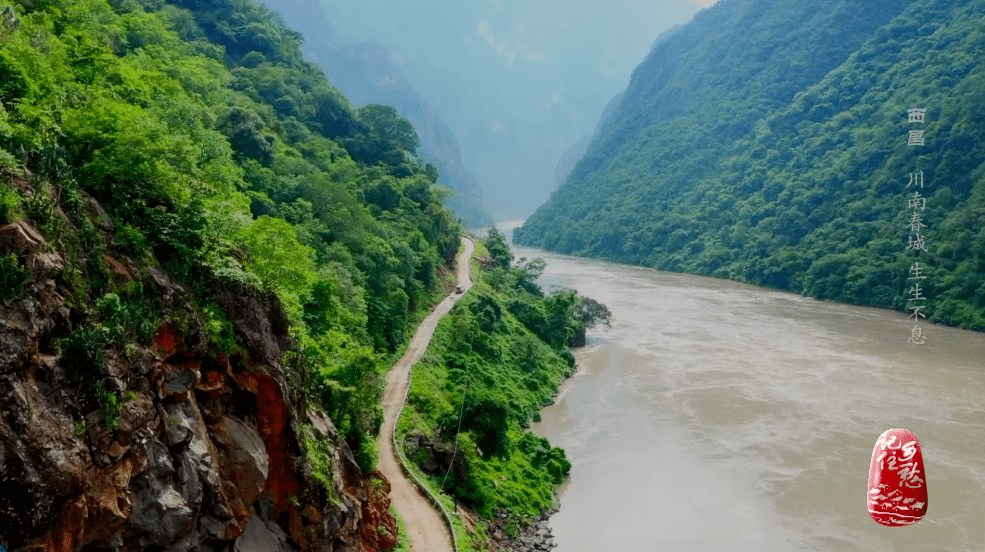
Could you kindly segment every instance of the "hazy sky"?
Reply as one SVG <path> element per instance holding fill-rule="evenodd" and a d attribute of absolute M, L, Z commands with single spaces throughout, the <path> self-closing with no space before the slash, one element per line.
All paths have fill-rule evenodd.
<path fill-rule="evenodd" d="M 547 199 L 554 183 L 554 166 L 561 153 L 583 136 L 591 133 L 606 102 L 628 84 L 631 72 L 644 58 L 657 35 L 674 25 L 684 23 L 715 0 L 360 0 L 320 0 L 340 45 L 374 39 L 390 49 L 407 80 L 446 120 L 459 141 L 466 164 L 479 179 L 496 220 L 524 218 Z M 306 37 L 310 43 L 320 37 Z"/>

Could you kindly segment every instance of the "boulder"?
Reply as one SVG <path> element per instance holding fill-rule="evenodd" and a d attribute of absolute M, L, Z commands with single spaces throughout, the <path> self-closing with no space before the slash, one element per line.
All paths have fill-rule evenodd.
<path fill-rule="evenodd" d="M 74 433 L 73 421 L 53 403 L 51 393 L 41 389 L 31 369 L 20 373 L 0 376 L 0 519 L 4 520 L 0 529 L 1 536 L 5 529 L 9 539 L 25 538 L 46 529 L 61 508 L 66 499 L 79 496 L 86 485 L 88 454 L 83 442 Z"/>
<path fill-rule="evenodd" d="M 277 524 L 267 522 L 257 515 L 253 515 L 244 529 L 243 534 L 235 540 L 234 552 L 291 552 L 291 548 L 287 544 L 287 537 Z"/>
<path fill-rule="evenodd" d="M 138 537 L 142 546 L 167 546 L 177 541 L 195 527 L 194 514 L 186 499 L 176 489 L 173 481 L 175 470 L 170 452 L 167 446 L 156 437 L 151 437 L 145 445 L 146 470 L 132 479 L 130 489 L 132 493 L 132 506 L 124 537 Z"/>
<path fill-rule="evenodd" d="M 269 459 L 263 441 L 255 428 L 230 416 L 223 416 L 213 430 L 215 442 L 220 452 L 220 462 L 223 478 L 232 482 L 237 490 L 237 496 L 248 507 L 254 503 L 265 487 L 269 466 Z"/>

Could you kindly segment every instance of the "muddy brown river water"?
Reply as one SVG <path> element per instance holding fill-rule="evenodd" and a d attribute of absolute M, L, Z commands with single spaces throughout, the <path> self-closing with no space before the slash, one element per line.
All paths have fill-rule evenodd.
<path fill-rule="evenodd" d="M 664 272 L 514 247 L 515 256 L 542 257 L 548 263 L 542 284 L 572 288 L 607 305 L 614 315 L 611 330 L 590 332 L 588 346 L 576 352 L 579 372 L 564 384 L 556 404 L 545 409 L 534 430 L 565 449 L 574 467 L 559 494 L 561 510 L 550 520 L 559 552 L 636 551 L 685 552 L 842 551 L 985 552 L 985 334 L 922 323 L 928 342 L 921 346 L 907 344 L 910 326 L 901 313 L 831 303 L 729 281 Z M 869 459 L 877 437 L 888 428 L 907 428 L 921 440 L 930 507 L 924 520 L 910 527 L 887 528 L 868 519 L 865 500 Z"/>

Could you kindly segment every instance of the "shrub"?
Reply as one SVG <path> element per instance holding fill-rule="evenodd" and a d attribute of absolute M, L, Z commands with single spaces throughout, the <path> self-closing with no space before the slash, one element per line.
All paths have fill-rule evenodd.
<path fill-rule="evenodd" d="M 306 458 L 311 468 L 312 475 L 328 492 L 330 497 L 334 496 L 335 490 L 332 461 L 332 451 L 329 443 L 315 436 L 312 427 L 305 425 L 301 425 L 298 432 L 301 437 Z"/>
<path fill-rule="evenodd" d="M 210 344 L 220 351 L 229 355 L 242 353 L 243 349 L 237 339 L 232 323 L 222 308 L 214 304 L 208 303 L 203 308 L 203 313 L 205 320 L 205 328 Z"/>
<path fill-rule="evenodd" d="M 105 329 L 105 335 L 109 341 L 122 346 L 126 338 L 126 330 L 128 315 L 118 295 L 111 293 L 107 294 L 96 303 L 103 319 L 103 325 Z"/>
<path fill-rule="evenodd" d="M 473 432 L 476 436 L 476 444 L 488 455 L 500 455 L 506 452 L 508 442 L 507 431 L 509 427 L 507 406 L 493 399 L 486 398 L 480 399 L 474 399 L 466 404 L 463 416 L 462 427 Z"/>
<path fill-rule="evenodd" d="M 143 287 L 138 285 L 136 289 L 127 294 L 122 298 L 114 293 L 108 293 L 96 303 L 103 321 L 101 326 L 108 341 L 122 347 L 132 335 L 141 343 L 146 344 L 154 337 L 157 327 L 157 318 L 143 300 Z"/>
<path fill-rule="evenodd" d="M 59 340 L 63 361 L 71 378 L 76 381 L 90 381 L 95 377 L 100 374 L 105 363 L 105 348 L 108 341 L 105 330 L 101 325 L 81 325 L 66 337 Z"/>
<path fill-rule="evenodd" d="M 574 368 L 575 364 L 576 364 L 576 360 L 572 352 L 568 349 L 564 349 L 559 353 L 562 359 L 568 364 L 569 368 Z"/>
<path fill-rule="evenodd" d="M 0 225 L 7 224 L 15 221 L 23 215 L 20 196 L 16 191 L 9 189 L 5 184 L 0 184 Z M 0 169 L 3 169 L 3 159 L 0 157 Z M 5 152 L 0 149 L 0 156 Z"/>
<path fill-rule="evenodd" d="M 16 255 L 11 254 L 6 256 L 0 256 L 0 301 L 7 301 L 17 299 L 25 295 L 25 287 L 29 280 L 29 272 L 25 267 L 21 267 Z"/>
<path fill-rule="evenodd" d="M 128 224 L 124 224 L 116 231 L 116 242 L 118 247 L 122 252 L 137 258 L 143 255 L 147 247 L 147 241 L 143 233 L 138 229 Z"/>
<path fill-rule="evenodd" d="M 362 435 L 357 450 L 354 451 L 355 458 L 361 469 L 364 473 L 370 473 L 376 469 L 378 458 L 377 442 L 374 438 Z"/>
<path fill-rule="evenodd" d="M 46 224 L 51 218 L 55 205 L 55 199 L 46 193 L 37 192 L 24 198 L 22 203 L 26 214 L 31 221 L 41 225 Z"/>
<path fill-rule="evenodd" d="M 92 392 L 96 401 L 100 408 L 102 421 L 107 428 L 112 429 L 116 429 L 119 425 L 120 419 L 122 412 L 123 402 L 115 392 L 108 390 L 102 380 L 97 380 L 92 385 Z"/>
<path fill-rule="evenodd" d="M 27 73 L 17 59 L 4 51 L 0 51 L 0 102 L 9 105 L 15 104 L 30 91 L 30 84 L 27 78 Z"/>

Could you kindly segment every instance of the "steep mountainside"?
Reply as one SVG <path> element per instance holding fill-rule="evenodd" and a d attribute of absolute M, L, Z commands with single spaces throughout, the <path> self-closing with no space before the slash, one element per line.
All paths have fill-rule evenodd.
<path fill-rule="evenodd" d="M 62 280 L 74 259 L 27 220 L 0 226 L 0 254 L 20 258 L 29 273 L 18 284 L 28 297 L 0 304 L 0 464 L 0 545 L 9 550 L 49 551 L 143 549 L 182 551 L 221 550 L 254 551 L 390 549 L 396 541 L 396 524 L 388 510 L 389 500 L 374 491 L 384 480 L 380 474 L 364 474 L 346 443 L 326 415 L 305 409 L 303 396 L 288 384 L 280 359 L 293 343 L 287 332 L 287 316 L 276 297 L 229 279 L 205 274 L 214 293 L 196 296 L 162 270 L 106 254 L 101 258 L 110 266 L 107 285 L 140 290 L 161 309 L 161 321 L 131 319 L 132 298 L 102 300 L 100 307 L 109 313 L 99 325 L 85 324 L 73 289 Z M 233 355 L 216 348 L 208 321 L 192 307 L 206 298 L 229 315 L 229 329 L 242 347 Z M 119 334 L 107 350 L 85 341 L 98 332 Z M 84 209 L 94 217 L 106 216 L 100 205 L 88 197 Z M 20 178 L 14 182 L 29 195 L 44 193 Z M 101 359 L 98 368 L 87 363 L 88 355 Z M 60 204 L 52 216 L 66 217 Z"/>
<path fill-rule="evenodd" d="M 392 59 L 392 54 L 383 46 L 374 42 L 364 42 L 314 54 L 313 58 L 324 68 L 334 83 L 357 105 L 380 103 L 394 106 L 400 114 L 413 124 L 421 140 L 419 155 L 425 160 L 435 165 L 439 172 L 438 183 L 451 189 L 455 194 L 447 200 L 447 205 L 469 225 L 477 228 L 491 226 L 492 220 L 485 205 L 480 184 L 464 165 L 456 138 L 437 112 L 412 89 Z"/>
<path fill-rule="evenodd" d="M 389 507 L 389 482 L 375 469 L 386 372 L 419 320 L 454 289 L 451 273 L 462 230 L 445 207 L 436 169 L 417 159 L 418 133 L 393 107 L 375 104 L 355 109 L 316 65 L 302 60 L 299 35 L 267 8 L 249 0 L 0 0 L 0 548 L 14 552 L 145 550 L 164 552 L 286 552 L 294 550 L 382 552 L 396 547 L 398 522 Z M 488 288 L 442 345 L 477 352 L 459 358 L 478 370 L 493 370 L 468 387 L 472 399 L 481 391 L 483 402 L 466 404 L 452 430 L 451 409 L 421 408 L 436 426 L 417 425 L 441 451 L 455 438 L 456 488 L 481 513 L 492 516 L 498 508 L 536 512 L 551 502 L 553 486 L 568 468 L 563 452 L 523 430 L 574 362 L 563 344 L 607 311 L 569 291 L 545 297 L 533 283 L 543 263 L 516 267 L 502 238 L 490 247 L 501 289 Z M 468 538 L 485 544 L 498 519 L 470 518 Z M 504 445 L 495 455 L 464 446 L 478 438 Z M 458 392 L 452 382 L 429 390 L 444 405 Z M 511 475 L 516 485 L 501 488 L 488 464 Z M 506 329 L 507 309 L 520 313 Z M 438 358 L 434 366 L 451 370 L 452 363 Z"/>
<path fill-rule="evenodd" d="M 598 137 L 603 126 L 611 120 L 626 92 L 621 92 L 612 97 L 603 109 L 596 127 L 591 135 L 582 138 L 574 145 L 563 153 L 556 166 L 555 177 L 555 190 L 561 186 L 572 173 L 576 165 L 588 150 L 590 143 Z M 654 41 L 651 51 L 667 40 L 684 25 L 678 24 L 661 33 Z"/>
<path fill-rule="evenodd" d="M 264 4 L 281 13 L 287 23 L 306 37 L 304 48 L 306 56 L 320 65 L 326 72 L 331 82 L 346 94 L 356 106 L 378 103 L 394 106 L 400 115 L 412 123 L 420 138 L 419 154 L 421 158 L 435 165 L 439 172 L 439 183 L 456 193 L 446 203 L 465 223 L 477 228 L 489 226 L 493 223 L 485 204 L 480 184 L 464 165 L 456 138 L 438 113 L 413 89 L 402 75 L 389 50 L 379 43 L 369 42 L 340 46 L 333 43 L 331 25 L 315 0 L 264 0 Z"/>
<path fill-rule="evenodd" d="M 247 0 L 92 0 L 0 1 L 0 548 L 25 551 L 134 550 L 187 551 L 390 550 L 396 542 L 396 523 L 387 505 L 385 479 L 373 474 L 387 356 L 402 346 L 419 318 L 449 291 L 445 276 L 458 247 L 460 229 L 442 203 L 435 170 L 416 161 L 417 136 L 410 124 L 385 105 L 354 109 L 317 66 L 302 61 L 299 37 L 266 8 Z"/>
<path fill-rule="evenodd" d="M 985 12 L 983 1 L 939 2 L 928 0 L 882 3 L 849 0 L 777 4 L 761 0 L 722 0 L 657 46 L 635 73 L 622 103 L 564 186 L 514 234 L 515 242 L 664 269 L 733 278 L 832 300 L 904 309 L 913 282 L 906 279 L 913 261 L 925 266 L 924 294 L 930 319 L 985 330 L 985 175 L 980 148 L 985 136 L 985 111 L 980 108 L 985 79 L 980 61 L 985 42 L 980 22 Z M 908 200 L 917 191 L 927 200 L 921 221 L 927 251 L 908 249 L 911 232 Z M 908 130 L 925 130 L 925 146 L 907 146 Z M 925 124 L 909 123 L 907 108 L 927 108 Z M 925 187 L 909 186 L 911 172 L 923 171 Z"/>

